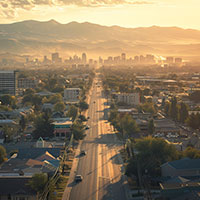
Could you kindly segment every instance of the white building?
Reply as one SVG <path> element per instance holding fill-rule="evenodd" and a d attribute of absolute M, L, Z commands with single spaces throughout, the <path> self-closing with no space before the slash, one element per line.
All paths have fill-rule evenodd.
<path fill-rule="evenodd" d="M 79 98 L 81 90 L 80 88 L 66 88 L 64 91 L 64 101 L 69 102 L 75 102 L 79 101 Z"/>
<path fill-rule="evenodd" d="M 118 103 L 119 102 L 125 103 L 129 105 L 139 105 L 140 103 L 140 97 L 139 93 L 120 93 L 118 94 L 114 94 L 114 97 Z"/>
<path fill-rule="evenodd" d="M 8 94 L 12 95 L 16 95 L 17 93 L 17 84 L 16 71 L 0 71 L 0 95 Z"/>

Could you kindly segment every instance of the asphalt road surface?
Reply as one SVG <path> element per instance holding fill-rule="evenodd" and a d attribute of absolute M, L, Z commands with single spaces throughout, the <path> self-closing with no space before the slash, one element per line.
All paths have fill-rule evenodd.
<path fill-rule="evenodd" d="M 105 99 L 103 95 L 100 79 L 99 80 L 97 76 L 94 81 L 91 92 L 91 96 L 90 100 L 89 105 L 88 115 L 90 118 L 86 124 L 91 127 L 86 132 L 87 135 L 83 141 L 81 145 L 80 150 L 85 150 L 87 154 L 84 156 L 78 156 L 78 163 L 77 168 L 75 174 L 83 176 L 83 181 L 78 183 L 73 182 L 69 183 L 71 187 L 71 191 L 68 200 L 126 200 L 125 180 L 123 175 L 124 169 L 123 170 L 122 160 L 120 156 L 119 151 L 122 146 L 121 142 L 117 138 L 111 129 L 110 125 L 107 121 L 107 113 L 108 107 Z"/>

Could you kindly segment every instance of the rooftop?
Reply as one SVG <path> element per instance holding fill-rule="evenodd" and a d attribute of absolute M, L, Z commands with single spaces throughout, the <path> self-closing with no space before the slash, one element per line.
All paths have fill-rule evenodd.
<path fill-rule="evenodd" d="M 181 170 L 185 169 L 189 170 L 196 169 L 200 169 L 200 159 L 192 159 L 188 158 L 184 158 L 182 159 L 170 162 L 168 162 L 168 165 L 172 166 L 173 168 Z M 166 162 L 164 165 L 167 164 Z"/>

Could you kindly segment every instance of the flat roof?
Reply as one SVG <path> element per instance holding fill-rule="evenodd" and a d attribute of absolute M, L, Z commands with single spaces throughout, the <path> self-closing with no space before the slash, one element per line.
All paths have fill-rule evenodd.
<path fill-rule="evenodd" d="M 65 90 L 82 90 L 79 88 L 65 88 Z"/>
<path fill-rule="evenodd" d="M 71 125 L 72 123 L 72 121 L 66 121 L 64 122 L 55 122 L 52 124 L 57 125 Z"/>

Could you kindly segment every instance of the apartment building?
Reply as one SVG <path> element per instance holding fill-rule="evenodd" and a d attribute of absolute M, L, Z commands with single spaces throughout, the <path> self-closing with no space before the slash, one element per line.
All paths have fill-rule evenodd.
<path fill-rule="evenodd" d="M 0 71 L 0 95 L 8 94 L 12 95 L 16 95 L 17 93 L 17 71 Z"/>

